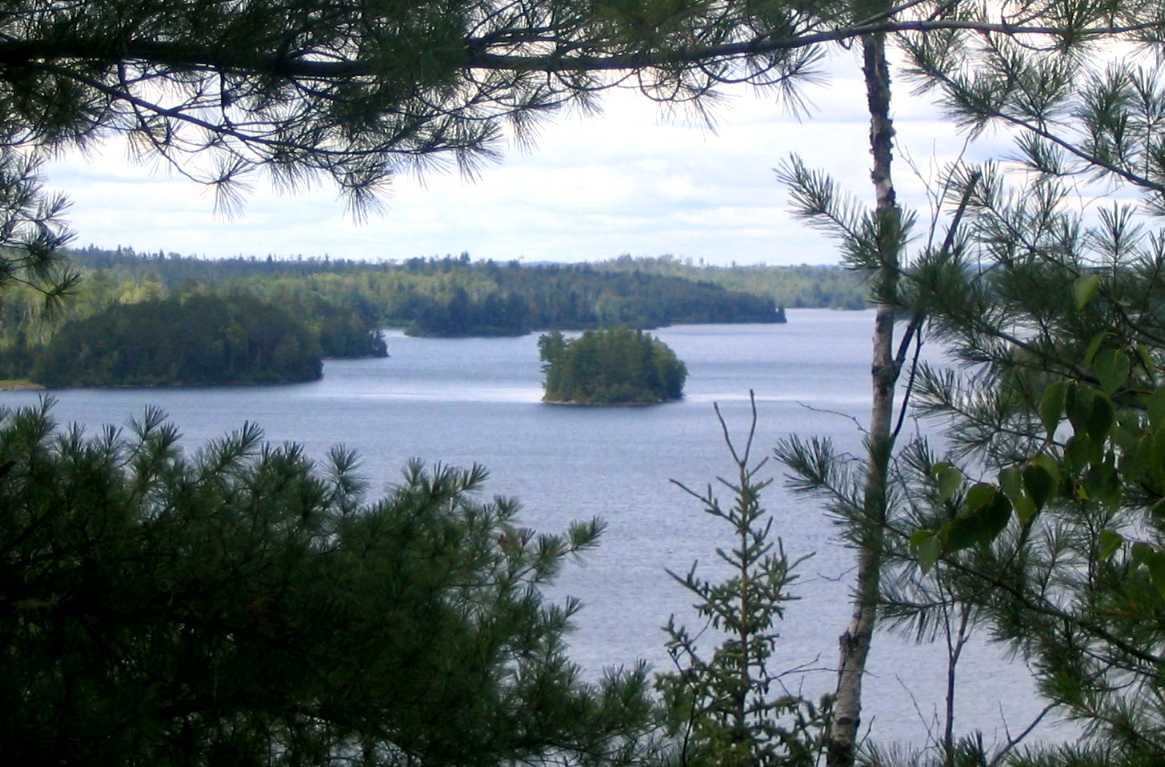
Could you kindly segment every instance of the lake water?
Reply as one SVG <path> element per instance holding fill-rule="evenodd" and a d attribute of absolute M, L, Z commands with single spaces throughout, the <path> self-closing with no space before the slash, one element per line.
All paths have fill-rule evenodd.
<path fill-rule="evenodd" d="M 154 390 L 72 390 L 57 392 L 56 419 L 90 426 L 125 423 L 150 403 L 165 409 L 191 449 L 249 420 L 259 423 L 271 442 L 298 441 L 317 457 L 338 442 L 358 450 L 363 472 L 375 490 L 395 481 L 410 457 L 464 465 L 481 461 L 491 470 L 490 493 L 519 497 L 525 509 L 523 523 L 540 530 L 562 529 L 572 520 L 601 516 L 610 525 L 600 548 L 567 570 L 553 593 L 578 595 L 585 604 L 571 642 L 572 655 L 590 674 L 643 657 L 662 671 L 668 667 L 661 627 L 673 612 L 692 629 L 700 628 L 687 597 L 664 570 L 686 571 L 692 561 L 711 562 L 727 531 L 701 512 L 698 504 L 668 481 L 674 478 L 698 489 L 732 469 L 711 404 L 719 402 L 731 428 L 741 436 L 748 425 L 748 390 L 755 390 L 759 415 L 755 455 L 767 455 L 778 438 L 789 433 L 829 436 L 848 449 L 860 450 L 860 433 L 852 418 L 865 422 L 869 406 L 869 353 L 872 313 L 790 310 L 788 325 L 676 326 L 657 331 L 690 368 L 684 401 L 651 407 L 593 409 L 542 405 L 536 336 L 499 339 L 416 339 L 389 332 L 389 359 L 327 362 L 322 381 L 292 386 Z M 788 609 L 775 670 L 806 664 L 827 669 L 836 665 L 837 637 L 847 624 L 853 557 L 836 539 L 832 523 L 815 503 L 790 496 L 777 481 L 764 497 L 791 557 L 813 552 L 794 591 L 803 598 Z M 919 645 L 884 633 L 876 637 L 865 688 L 864 724 L 879 740 L 902 739 L 923 743 L 945 693 L 945 646 Z M 978 642 L 969 647 L 960 666 L 957 730 L 983 729 L 988 741 L 1022 729 L 1041 707 L 1024 666 L 1005 660 L 1002 649 Z M 833 688 L 834 673 L 825 669 L 804 677 L 804 690 L 815 694 Z M 35 393 L 0 392 L 0 405 L 35 402 Z M 1042 727 L 1043 738 L 1063 739 L 1074 731 L 1063 725 Z M 781 466 L 769 463 L 769 476 L 780 476 Z"/>

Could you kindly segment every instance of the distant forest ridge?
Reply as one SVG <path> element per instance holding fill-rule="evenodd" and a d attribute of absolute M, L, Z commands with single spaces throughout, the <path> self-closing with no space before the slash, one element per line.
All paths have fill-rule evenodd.
<path fill-rule="evenodd" d="M 71 252 L 72 262 L 89 276 L 81 290 L 104 295 L 103 301 L 127 302 L 123 295 L 165 295 L 189 291 L 192 285 L 209 291 L 240 290 L 282 305 L 302 306 L 320 303 L 353 311 L 377 325 L 402 327 L 411 334 L 427 336 L 521 335 L 535 330 L 599 328 L 623 325 L 643 329 L 681 323 L 759 323 L 784 321 L 784 311 L 773 298 L 756 293 L 733 290 L 709 281 L 648 272 L 626 272 L 590 264 L 524 267 L 517 263 L 473 262 L 467 254 L 394 263 L 327 259 L 234 258 L 218 260 L 87 248 Z"/>
<path fill-rule="evenodd" d="M 370 272 L 379 273 L 401 270 L 420 274 L 435 268 L 445 270 L 450 263 L 474 269 L 522 268 L 561 271 L 635 272 L 714 284 L 731 291 L 738 291 L 771 299 L 778 308 L 825 308 L 860 310 L 868 307 L 868 288 L 864 275 L 839 265 L 769 265 L 763 264 L 719 266 L 673 256 L 635 257 L 624 255 L 611 259 L 574 263 L 505 261 L 499 262 L 472 260 L 468 253 L 452 256 L 390 260 L 333 259 L 327 256 L 239 256 L 214 259 L 161 251 L 137 252 L 131 248 L 103 249 L 91 246 L 70 251 L 70 256 L 77 265 L 97 269 L 118 267 L 141 273 L 155 272 L 164 280 L 193 280 L 215 282 L 274 275 L 288 276 L 339 275 Z"/>
<path fill-rule="evenodd" d="M 746 292 L 769 297 L 779 306 L 790 308 L 823 308 L 857 310 L 869 308 L 867 277 L 857 271 L 837 265 L 768 265 L 764 264 L 719 266 L 705 264 L 668 255 L 656 257 L 633 257 L 625 255 L 617 258 L 595 263 L 595 268 L 618 272 L 640 272 L 710 282 L 730 290 Z"/>

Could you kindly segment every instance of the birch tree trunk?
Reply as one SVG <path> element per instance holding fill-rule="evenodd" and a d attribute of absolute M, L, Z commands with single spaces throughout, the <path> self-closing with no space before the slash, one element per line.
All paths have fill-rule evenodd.
<path fill-rule="evenodd" d="M 886 477 L 892 446 L 891 424 L 894 412 L 894 391 L 899 372 L 893 350 L 894 307 L 886 302 L 896 289 L 899 264 L 898 237 L 880 237 L 879 248 L 880 260 L 874 290 L 877 306 L 873 338 L 871 377 L 873 399 L 868 439 L 869 464 L 864 493 L 863 519 L 857 520 L 858 564 L 851 622 L 839 639 L 839 673 L 827 754 L 828 767 L 853 767 L 861 715 L 862 682 L 875 625 L 886 513 Z M 899 212 L 891 174 L 893 131 L 890 115 L 890 76 L 885 54 L 885 34 L 871 34 L 862 38 L 863 68 L 870 119 L 870 143 L 874 161 L 871 177 L 876 191 L 876 210 L 883 232 L 897 231 Z"/>

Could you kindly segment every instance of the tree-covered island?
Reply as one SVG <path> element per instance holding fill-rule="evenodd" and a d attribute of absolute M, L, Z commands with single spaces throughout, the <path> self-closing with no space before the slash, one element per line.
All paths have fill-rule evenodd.
<path fill-rule="evenodd" d="M 654 404 L 681 398 L 687 374 L 686 367 L 669 347 L 649 333 L 627 327 L 585 331 L 578 339 L 567 340 L 561 332 L 555 331 L 539 336 L 539 350 L 545 376 L 543 400 L 548 403 L 594 405 L 623 404 Z"/>

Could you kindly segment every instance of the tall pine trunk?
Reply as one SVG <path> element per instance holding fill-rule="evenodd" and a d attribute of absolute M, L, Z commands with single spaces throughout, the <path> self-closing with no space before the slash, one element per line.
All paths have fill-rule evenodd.
<path fill-rule="evenodd" d="M 893 442 L 891 428 L 894 411 L 894 392 L 898 374 L 893 347 L 894 306 L 888 303 L 897 286 L 899 262 L 898 237 L 880 237 L 879 247 L 880 265 L 875 276 L 874 294 L 877 308 L 874 328 L 871 372 L 873 400 L 868 438 L 869 457 L 862 518 L 855 521 L 858 558 L 852 620 L 840 638 L 839 673 L 827 754 L 828 767 L 853 767 L 861 715 L 862 683 L 876 620 L 878 587 L 883 556 L 887 471 Z M 899 211 L 891 175 L 893 129 L 890 117 L 890 76 L 885 54 L 885 34 L 871 34 L 862 38 L 863 68 L 870 119 L 870 143 L 874 161 L 871 176 L 876 191 L 876 212 L 884 232 L 897 232 Z"/>

